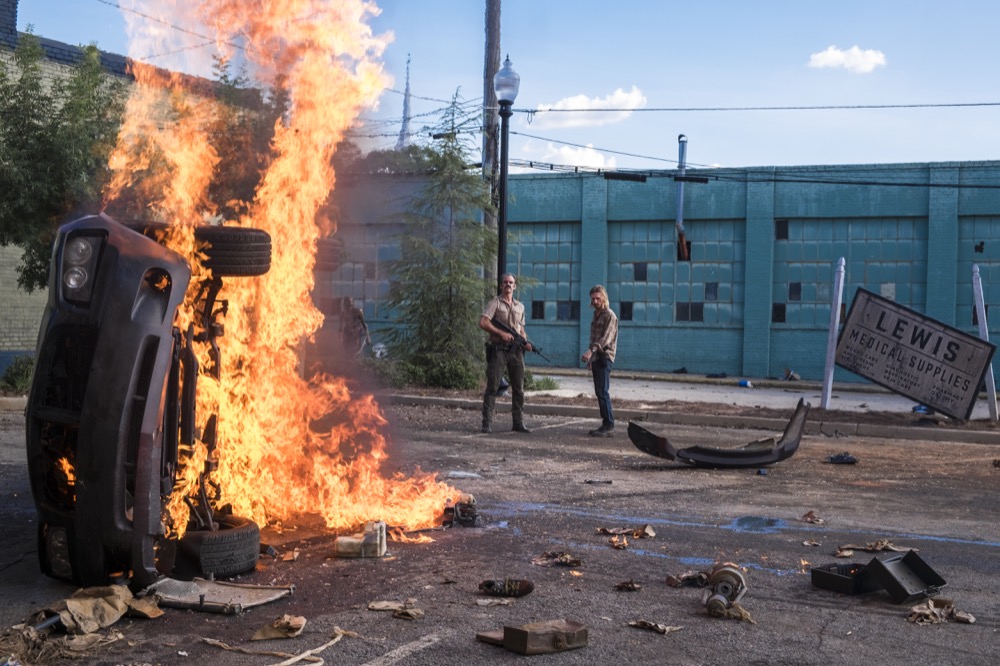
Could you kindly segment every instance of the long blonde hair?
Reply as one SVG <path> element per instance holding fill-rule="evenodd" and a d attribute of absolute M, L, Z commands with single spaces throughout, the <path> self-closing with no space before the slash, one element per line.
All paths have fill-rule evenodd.
<path fill-rule="evenodd" d="M 591 288 L 589 293 L 592 297 L 595 293 L 599 293 L 601 297 L 601 307 L 606 309 L 609 305 L 609 298 L 606 290 L 603 285 L 598 284 Z"/>

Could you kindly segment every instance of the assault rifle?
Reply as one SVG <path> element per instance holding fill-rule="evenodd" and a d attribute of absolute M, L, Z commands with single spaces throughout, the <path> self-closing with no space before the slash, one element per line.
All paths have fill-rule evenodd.
<path fill-rule="evenodd" d="M 504 332 L 511 334 L 514 338 L 514 343 L 518 344 L 523 350 L 527 350 L 527 346 L 529 342 L 526 338 L 522 336 L 494 316 L 491 320 L 491 323 L 497 328 Z M 538 355 L 549 363 L 552 361 L 542 354 L 542 349 L 531 343 L 532 347 L 531 351 L 538 354 Z"/>

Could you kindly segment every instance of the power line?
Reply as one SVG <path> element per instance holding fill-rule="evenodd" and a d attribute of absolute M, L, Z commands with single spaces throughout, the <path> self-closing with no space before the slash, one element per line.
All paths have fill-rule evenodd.
<path fill-rule="evenodd" d="M 196 32 L 150 15 L 128 7 L 124 7 L 116 1 L 112 0 L 96 0 L 98 2 L 117 9 L 122 12 L 129 12 L 150 21 L 160 24 L 177 31 L 206 41 L 206 43 L 200 45 L 187 47 L 180 50 L 186 50 L 200 47 L 216 43 L 216 39 L 204 34 Z M 145 59 L 150 59 L 165 56 L 176 51 L 165 53 L 148 55 Z M 226 44 L 238 50 L 244 50 L 244 46 L 231 42 L 227 41 Z"/>
<path fill-rule="evenodd" d="M 942 108 L 991 107 L 1000 106 L 1000 102 L 972 102 L 968 103 L 889 104 L 851 105 L 827 105 L 755 106 L 733 107 L 665 107 L 643 108 L 582 108 L 514 109 L 515 112 L 524 113 L 531 117 L 538 113 L 637 112 L 728 112 L 751 111 L 822 110 L 846 110 L 891 109 Z"/>
<path fill-rule="evenodd" d="M 587 145 L 552 139 L 515 131 L 510 131 L 511 134 L 553 143 L 608 153 L 625 156 L 677 164 L 677 160 L 672 160 L 665 158 L 648 156 L 627 152 L 595 147 L 591 145 Z M 695 165 L 698 166 L 709 166 L 707 165 Z"/>

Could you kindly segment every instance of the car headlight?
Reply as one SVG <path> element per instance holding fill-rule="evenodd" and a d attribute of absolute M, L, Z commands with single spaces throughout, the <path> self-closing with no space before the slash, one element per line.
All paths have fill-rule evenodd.
<path fill-rule="evenodd" d="M 61 276 L 63 295 L 66 300 L 77 304 L 86 305 L 91 300 L 103 236 L 97 235 L 88 235 L 84 232 L 72 236 L 68 239 L 63 247 L 61 264 L 62 272 Z"/>
<path fill-rule="evenodd" d="M 86 270 L 78 266 L 73 266 L 65 271 L 63 277 L 64 284 L 68 290 L 78 290 L 85 285 L 89 277 Z"/>
<path fill-rule="evenodd" d="M 78 237 L 71 240 L 66 246 L 64 253 L 64 260 L 66 264 L 76 266 L 88 263 L 93 255 L 93 246 L 86 238 Z"/>

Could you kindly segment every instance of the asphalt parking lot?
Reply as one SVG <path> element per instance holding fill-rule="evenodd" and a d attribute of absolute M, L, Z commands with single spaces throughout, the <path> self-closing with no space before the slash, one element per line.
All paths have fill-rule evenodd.
<path fill-rule="evenodd" d="M 91 663 L 174 663 L 271 664 L 279 659 L 230 652 L 203 642 L 206 637 L 237 646 L 295 654 L 328 642 L 335 627 L 357 633 L 321 653 L 328 663 L 375 664 L 523 663 L 525 658 L 560 664 L 639 663 L 721 664 L 996 663 L 1000 655 L 1000 586 L 995 568 L 1000 549 L 996 495 L 1000 449 L 993 443 L 809 434 L 793 457 L 766 469 L 699 469 L 642 454 L 621 431 L 612 440 L 587 437 L 595 416 L 586 411 L 532 409 L 529 435 L 498 430 L 490 436 L 478 432 L 478 412 L 457 405 L 386 404 L 392 431 L 388 472 L 435 471 L 460 491 L 474 495 L 485 527 L 457 527 L 427 533 L 432 544 L 390 542 L 386 558 L 340 559 L 333 556 L 332 535 L 314 527 L 308 518 L 278 534 L 266 529 L 263 537 L 282 554 L 298 549 L 298 559 L 266 558 L 243 582 L 296 585 L 293 596 L 232 616 L 173 610 L 154 620 L 124 619 L 113 627 L 123 637 L 90 654 Z M 36 558 L 34 513 L 21 456 L 23 417 L 11 411 L 0 413 L 0 520 L 7 530 L 0 551 L 0 617 L 5 628 L 74 589 L 39 575 Z M 912 551 L 947 583 L 937 597 L 974 616 L 976 623 L 917 624 L 907 621 L 911 604 L 897 604 L 882 590 L 855 597 L 813 587 L 810 567 L 899 555 L 891 551 L 855 551 L 853 558 L 834 558 L 840 546 L 878 543 Z M 588 627 L 588 646 L 548 656 L 526 657 L 476 640 L 476 633 L 552 619 L 571 619 Z M 667 586 L 666 577 L 707 570 L 724 560 L 744 569 L 748 590 L 740 602 L 753 621 L 712 617 L 706 611 L 700 588 Z M 661 423 L 650 413 L 646 425 L 680 445 L 736 446 L 775 432 L 767 430 Z M 533 580 L 535 591 L 506 605 L 482 606 L 481 581 L 506 577 Z M 250 642 L 254 631 L 284 614 L 304 616 L 308 622 L 301 636 L 283 641 Z M 425 612 L 421 619 L 405 620 L 367 609 L 371 601 L 408 599 Z M 627 548 L 615 548 L 601 529 L 646 527 L 656 532 L 653 538 L 630 539 Z M 533 564 L 543 553 L 566 553 L 581 560 L 575 567 Z M 662 634 L 628 625 L 637 619 L 680 629 Z M 859 458 L 856 465 L 830 465 L 827 457 L 846 450 Z M 622 592 L 615 586 L 628 580 L 642 589 Z M 802 520 L 809 511 L 822 522 Z"/>

